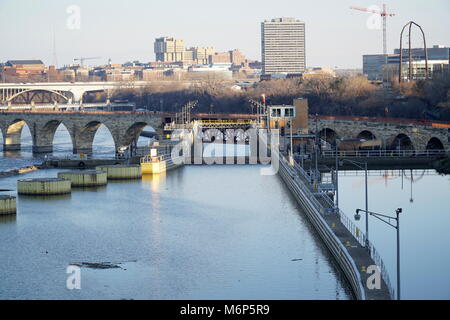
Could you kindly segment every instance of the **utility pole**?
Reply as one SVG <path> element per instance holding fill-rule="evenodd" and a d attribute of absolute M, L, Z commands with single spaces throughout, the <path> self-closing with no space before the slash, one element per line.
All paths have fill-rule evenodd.
<path fill-rule="evenodd" d="M 339 164 L 338 149 L 338 145 L 337 140 L 336 138 L 335 157 L 335 183 L 336 201 L 336 212 L 339 216 Z"/>
<path fill-rule="evenodd" d="M 269 116 L 267 113 L 267 108 L 265 104 L 265 97 L 263 100 L 264 104 L 260 102 L 250 99 L 249 102 L 254 106 L 257 108 L 257 114 L 258 124 L 261 128 L 261 123 L 262 115 L 264 115 L 264 113 L 267 117 L 267 121 L 269 121 Z"/>
<path fill-rule="evenodd" d="M 291 163 L 294 163 L 293 145 L 293 133 L 292 122 L 292 118 L 290 121 L 290 145 L 291 159 Z"/>
<path fill-rule="evenodd" d="M 314 182 L 314 186 L 315 190 L 317 188 L 318 180 L 318 151 L 320 142 L 320 138 L 318 130 L 318 114 L 316 114 L 315 119 L 315 162 Z"/>
<path fill-rule="evenodd" d="M 180 113 L 181 119 L 182 124 L 187 124 L 191 122 L 191 109 L 193 109 L 196 105 L 197 107 L 198 102 L 196 99 L 195 101 L 191 101 L 182 107 L 182 109 Z M 178 119 L 178 112 L 176 115 L 176 119 Z"/>

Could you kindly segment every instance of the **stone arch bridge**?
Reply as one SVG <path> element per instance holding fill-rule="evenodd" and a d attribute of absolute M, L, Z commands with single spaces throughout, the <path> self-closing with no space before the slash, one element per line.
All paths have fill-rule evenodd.
<path fill-rule="evenodd" d="M 91 154 L 92 152 L 93 141 L 98 128 L 103 124 L 109 129 L 115 144 L 116 150 L 122 147 L 128 146 L 138 139 L 141 132 L 146 126 L 150 126 L 155 129 L 157 135 L 162 136 L 165 119 L 164 114 L 152 113 L 142 113 L 122 112 L 118 113 L 96 112 L 47 112 L 43 113 L 31 112 L 4 112 L 0 114 L 0 128 L 3 139 L 3 151 L 18 151 L 21 147 L 21 135 L 23 127 L 27 124 L 32 135 L 33 152 L 38 153 L 51 153 L 53 150 L 53 140 L 56 130 L 60 125 L 64 125 L 68 131 L 72 141 L 74 154 L 80 153 Z"/>
<path fill-rule="evenodd" d="M 394 150 L 399 148 L 402 150 L 412 150 L 449 149 L 449 131 L 450 125 L 435 125 L 432 123 L 410 120 L 384 119 L 362 119 L 339 117 L 311 117 L 309 123 L 310 132 L 316 132 L 316 128 L 322 138 L 328 142 L 333 143 L 336 138 L 341 139 L 352 139 L 381 140 L 383 149 Z"/>

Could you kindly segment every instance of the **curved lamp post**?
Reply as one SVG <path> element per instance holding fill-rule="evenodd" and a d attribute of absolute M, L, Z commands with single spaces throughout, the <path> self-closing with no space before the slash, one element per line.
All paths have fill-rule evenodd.
<path fill-rule="evenodd" d="M 346 162 L 350 163 L 359 168 L 365 171 L 365 194 L 366 222 L 366 236 L 365 245 L 368 250 L 370 250 L 369 241 L 369 221 L 368 217 L 369 213 L 368 208 L 368 167 L 367 162 L 360 162 L 347 159 L 341 159 L 338 164 L 342 166 L 345 162 Z M 337 176 L 339 171 L 337 169 Z"/>
<path fill-rule="evenodd" d="M 397 230 L 397 300 L 401 300 L 401 294 L 400 271 L 400 224 L 399 215 L 403 212 L 402 208 L 396 209 L 396 217 L 393 217 L 377 213 L 366 211 L 368 210 L 357 209 L 355 218 L 357 218 L 360 212 L 364 212 L 374 217 Z M 391 221 L 396 220 L 396 222 L 394 225 Z"/>

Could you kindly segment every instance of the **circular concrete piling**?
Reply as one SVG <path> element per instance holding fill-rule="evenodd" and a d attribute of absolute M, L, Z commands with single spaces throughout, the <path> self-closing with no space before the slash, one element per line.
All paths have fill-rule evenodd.
<path fill-rule="evenodd" d="M 58 178 L 66 179 L 71 181 L 72 187 L 92 187 L 105 186 L 107 183 L 107 173 L 103 171 L 90 170 L 88 171 L 78 171 L 64 172 L 58 173 Z"/>
<path fill-rule="evenodd" d="M 5 195 L 0 195 L 0 215 L 4 215 L 15 214 L 16 212 L 16 197 Z"/>
<path fill-rule="evenodd" d="M 18 181 L 18 194 L 21 195 L 47 196 L 48 195 L 62 195 L 71 193 L 71 181 L 66 179 L 58 178 L 42 178 L 38 179 L 27 179 Z"/>
<path fill-rule="evenodd" d="M 123 180 L 140 179 L 142 176 L 141 166 L 115 165 L 112 165 L 108 166 L 100 166 L 95 169 L 101 171 L 108 173 L 107 174 L 107 179 L 110 180 Z"/>

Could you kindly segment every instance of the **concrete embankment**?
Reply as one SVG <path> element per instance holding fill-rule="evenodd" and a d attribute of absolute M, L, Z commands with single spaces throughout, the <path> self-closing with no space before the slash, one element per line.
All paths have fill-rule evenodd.
<path fill-rule="evenodd" d="M 59 160 L 48 160 L 43 163 L 42 168 L 56 168 L 71 169 L 75 168 L 82 169 L 91 169 L 95 168 L 99 166 L 116 165 L 120 165 L 125 164 L 128 160 L 108 159 L 88 159 L 72 160 L 63 159 Z"/>
<path fill-rule="evenodd" d="M 102 171 L 88 170 L 78 170 L 80 171 L 62 172 L 58 173 L 58 178 L 66 179 L 71 181 L 72 187 L 78 187 L 76 188 L 87 187 L 94 187 L 103 186 L 107 185 L 107 173 Z"/>
<path fill-rule="evenodd" d="M 352 235 L 341 221 L 340 217 L 336 213 L 330 212 L 326 212 L 315 197 L 309 190 L 307 185 L 301 180 L 293 168 L 289 166 L 285 158 L 281 155 L 279 174 L 284 181 L 296 200 L 300 205 L 322 239 L 343 271 L 350 284 L 356 298 L 360 300 L 387 300 L 391 299 L 390 293 L 387 284 L 382 280 L 381 290 L 369 290 L 366 284 L 367 280 L 370 275 L 365 272 L 368 268 L 376 264 L 372 259 L 368 250 L 362 247 L 356 238 Z"/>
<path fill-rule="evenodd" d="M 183 166 L 184 166 L 184 163 L 180 163 L 180 161 L 175 161 L 171 158 L 170 158 L 166 160 L 166 171 L 174 170 Z"/>
<path fill-rule="evenodd" d="M 138 165 L 133 166 L 125 165 L 108 165 L 104 166 L 100 166 L 96 167 L 96 170 L 101 171 L 107 173 L 107 180 L 129 180 L 138 179 L 142 178 L 142 174 L 141 167 Z"/>

